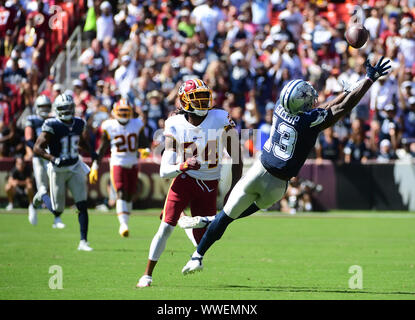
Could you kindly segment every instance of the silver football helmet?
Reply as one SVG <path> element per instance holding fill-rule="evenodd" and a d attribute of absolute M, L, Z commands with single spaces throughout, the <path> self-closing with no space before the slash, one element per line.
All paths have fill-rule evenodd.
<path fill-rule="evenodd" d="M 296 79 L 289 82 L 283 89 L 280 96 L 280 104 L 284 107 L 285 111 L 293 115 L 295 115 L 301 112 L 306 112 L 310 110 L 316 102 L 318 95 L 317 91 L 313 87 L 309 82 L 300 79 Z"/>
<path fill-rule="evenodd" d="M 41 95 L 35 99 L 34 110 L 36 114 L 40 117 L 44 119 L 48 118 L 52 108 L 52 104 L 50 99 L 46 96 L 45 95 Z"/>
<path fill-rule="evenodd" d="M 73 119 L 75 112 L 75 104 L 72 95 L 62 94 L 57 97 L 56 98 L 53 105 L 54 107 L 54 111 L 58 119 L 65 121 L 69 121 Z"/>

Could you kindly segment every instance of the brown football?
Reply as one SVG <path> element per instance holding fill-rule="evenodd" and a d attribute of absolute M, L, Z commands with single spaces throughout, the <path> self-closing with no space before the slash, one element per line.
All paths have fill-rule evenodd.
<path fill-rule="evenodd" d="M 346 31 L 345 35 L 346 39 L 350 46 L 354 48 L 361 48 L 367 41 L 369 36 L 369 32 L 367 30 L 363 25 L 359 23 L 355 23 L 350 26 Z"/>

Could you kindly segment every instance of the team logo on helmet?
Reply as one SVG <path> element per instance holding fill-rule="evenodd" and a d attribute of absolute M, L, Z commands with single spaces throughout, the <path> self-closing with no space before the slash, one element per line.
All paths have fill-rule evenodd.
<path fill-rule="evenodd" d="M 212 92 L 208 86 L 200 79 L 192 79 L 187 81 L 178 89 L 178 94 L 180 101 L 181 107 L 184 111 L 188 112 L 193 113 L 199 116 L 203 116 L 207 114 L 208 110 L 212 109 L 213 105 L 212 96 Z"/>
<path fill-rule="evenodd" d="M 296 79 L 289 82 L 283 89 L 280 96 L 280 103 L 287 112 L 294 115 L 301 112 L 306 112 L 312 108 L 318 96 L 317 92 L 310 83 L 300 79 Z"/>
<path fill-rule="evenodd" d="M 121 123 L 124 124 L 128 122 L 133 116 L 133 110 L 126 99 L 122 99 L 120 100 L 114 104 L 113 110 L 113 114 L 116 119 Z"/>

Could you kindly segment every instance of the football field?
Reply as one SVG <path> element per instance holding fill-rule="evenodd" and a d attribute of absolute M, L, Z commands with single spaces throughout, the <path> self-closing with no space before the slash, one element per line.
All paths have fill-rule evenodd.
<path fill-rule="evenodd" d="M 118 221 L 114 214 L 91 211 L 89 223 L 89 240 L 94 252 L 80 252 L 76 250 L 79 240 L 79 223 L 73 210 L 66 210 L 62 218 L 67 227 L 61 230 L 51 229 L 53 217 L 44 211 L 39 214 L 39 223 L 35 227 L 29 224 L 24 210 L 15 210 L 10 213 L 0 210 L 0 299 L 109 299 L 170 300 L 217 299 L 221 300 L 254 299 L 415 299 L 415 214 L 402 212 L 341 212 L 302 214 L 292 216 L 270 213 L 254 216 L 234 222 L 221 239 L 213 246 L 204 259 L 204 271 L 184 277 L 180 272 L 194 248 L 183 231 L 178 227 L 170 238 L 153 276 L 153 287 L 136 290 L 135 286 L 146 265 L 150 242 L 159 225 L 158 210 L 135 211 L 130 220 L 130 238 L 124 239 L 118 235 Z M 52 289 L 57 282 L 57 276 L 61 276 L 62 289 Z"/>

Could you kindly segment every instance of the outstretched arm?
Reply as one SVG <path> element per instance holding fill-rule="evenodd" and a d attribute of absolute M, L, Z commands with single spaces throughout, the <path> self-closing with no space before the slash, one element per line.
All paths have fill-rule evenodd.
<path fill-rule="evenodd" d="M 390 60 L 385 61 L 387 62 L 382 63 L 384 58 L 383 56 L 375 66 L 371 66 L 368 60 L 366 61 L 367 75 L 365 79 L 359 83 L 357 87 L 352 91 L 348 94 L 346 94 L 343 99 L 339 99 L 338 102 L 330 106 L 329 110 L 331 111 L 332 115 L 324 124 L 321 130 L 323 130 L 333 125 L 345 115 L 351 111 L 363 97 L 371 86 L 376 80 L 382 76 L 386 75 L 391 67 L 390 64 Z M 341 96 L 345 94 L 343 92 Z"/>

